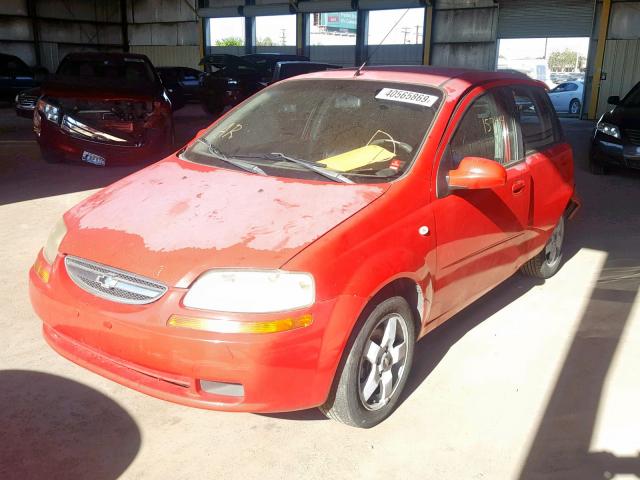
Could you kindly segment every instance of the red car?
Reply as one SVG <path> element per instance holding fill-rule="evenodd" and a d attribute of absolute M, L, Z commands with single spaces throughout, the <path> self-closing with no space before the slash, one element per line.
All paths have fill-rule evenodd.
<path fill-rule="evenodd" d="M 554 274 L 561 264 L 565 222 L 576 209 L 572 151 L 565 139 L 543 84 L 516 74 L 416 67 L 368 67 L 361 71 L 337 70 L 296 77 L 268 87 L 219 119 L 179 152 L 92 195 L 65 214 L 54 229 L 30 273 L 30 300 L 44 323 L 44 338 L 62 355 L 95 372 L 150 395 L 191 406 L 232 411 L 271 412 L 319 407 L 330 417 L 357 427 L 371 427 L 387 417 L 397 404 L 411 368 L 415 342 L 518 270 L 544 279 Z"/>
<path fill-rule="evenodd" d="M 48 162 L 54 163 L 65 160 L 80 161 L 100 166 L 126 164 L 166 155 L 173 145 L 173 133 L 172 106 L 162 83 L 149 59 L 145 55 L 116 53 L 71 53 L 63 59 L 55 75 L 43 84 L 33 117 L 34 126 L 42 156 Z"/>

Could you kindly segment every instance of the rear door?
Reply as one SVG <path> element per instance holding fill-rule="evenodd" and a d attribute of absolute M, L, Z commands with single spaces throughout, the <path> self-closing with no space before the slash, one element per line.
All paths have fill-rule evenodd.
<path fill-rule="evenodd" d="M 529 223 L 530 207 L 531 177 L 522 153 L 522 143 L 516 121 L 517 115 L 513 95 L 509 89 L 500 87 L 486 91 L 479 89 L 465 98 L 451 124 L 449 138 L 439 161 L 436 190 L 438 198 L 433 202 L 436 228 L 437 256 L 436 294 L 433 309 L 434 316 L 462 307 L 516 271 L 522 250 L 521 241 Z M 497 188 L 480 190 L 448 190 L 446 180 L 448 171 L 457 168 L 462 158 L 469 156 L 488 158 L 503 165 L 507 172 L 506 185 Z"/>

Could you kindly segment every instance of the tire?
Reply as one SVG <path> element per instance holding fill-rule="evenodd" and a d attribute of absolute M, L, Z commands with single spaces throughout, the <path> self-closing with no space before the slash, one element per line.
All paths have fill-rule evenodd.
<path fill-rule="evenodd" d="M 590 155 L 589 160 L 589 170 L 592 174 L 597 175 L 604 175 L 608 173 L 607 169 L 604 164 L 598 160 L 592 155 Z"/>
<path fill-rule="evenodd" d="M 202 104 L 204 111 L 209 114 L 213 115 L 218 116 L 223 112 L 224 108 L 224 106 L 218 103 L 210 101 L 204 101 Z"/>
<path fill-rule="evenodd" d="M 386 419 L 394 410 L 406 383 L 412 364 L 416 333 L 415 325 L 411 308 L 404 298 L 396 296 L 383 301 L 373 308 L 359 328 L 353 332 L 343 355 L 343 360 L 334 380 L 334 384 L 327 402 L 319 408 L 327 417 L 348 425 L 361 428 L 371 428 Z"/>
<path fill-rule="evenodd" d="M 59 155 L 50 151 L 44 150 L 40 147 L 40 151 L 42 159 L 47 163 L 53 164 L 62 162 L 63 158 Z"/>
<path fill-rule="evenodd" d="M 572 99 L 570 103 L 569 108 L 569 113 L 573 115 L 579 115 L 581 106 L 580 101 L 576 99 Z"/>
<path fill-rule="evenodd" d="M 559 269 L 562 262 L 565 228 L 565 219 L 563 214 L 554 229 L 544 249 L 520 268 L 520 270 L 524 275 L 536 278 L 547 279 L 553 276 Z"/>

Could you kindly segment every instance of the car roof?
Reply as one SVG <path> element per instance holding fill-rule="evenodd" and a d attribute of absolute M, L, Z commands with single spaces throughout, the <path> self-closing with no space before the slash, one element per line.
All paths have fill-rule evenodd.
<path fill-rule="evenodd" d="M 519 73 L 500 71 L 491 71 L 445 67 L 419 66 L 365 66 L 358 76 L 355 75 L 357 68 L 349 68 L 316 72 L 296 77 L 294 79 L 352 79 L 384 81 L 406 83 L 411 83 L 445 89 L 451 95 L 459 95 L 475 85 L 502 80 L 528 84 L 547 89 L 544 83 Z"/>

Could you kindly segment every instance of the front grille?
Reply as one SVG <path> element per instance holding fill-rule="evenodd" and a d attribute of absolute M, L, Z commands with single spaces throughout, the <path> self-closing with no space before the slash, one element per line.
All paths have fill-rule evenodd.
<path fill-rule="evenodd" d="M 35 106 L 37 101 L 37 97 L 35 96 L 20 95 L 18 98 L 18 107 L 24 109 L 35 109 Z"/>
<path fill-rule="evenodd" d="M 99 297 L 120 303 L 133 304 L 147 304 L 159 299 L 167 290 L 166 286 L 158 282 L 137 275 L 73 256 L 65 256 L 65 263 L 66 271 L 75 284 L 84 290 Z"/>
<path fill-rule="evenodd" d="M 634 129 L 628 129 L 624 131 L 626 135 L 632 143 L 636 145 L 640 145 L 640 130 Z"/>

